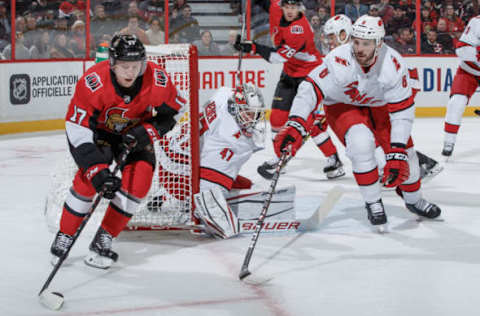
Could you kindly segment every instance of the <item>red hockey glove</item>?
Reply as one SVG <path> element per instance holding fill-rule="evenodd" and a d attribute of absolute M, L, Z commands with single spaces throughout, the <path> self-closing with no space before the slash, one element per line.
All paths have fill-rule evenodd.
<path fill-rule="evenodd" d="M 149 145 L 152 145 L 154 141 L 158 139 L 159 137 L 157 130 L 149 123 L 143 123 L 132 128 L 127 131 L 123 136 L 123 142 L 125 147 L 129 147 L 133 149 L 133 151 L 140 151 L 144 149 Z"/>
<path fill-rule="evenodd" d="M 326 121 L 326 116 L 322 114 L 315 114 L 314 119 L 314 121 L 311 128 L 310 129 L 310 135 L 313 137 L 317 136 L 327 130 L 328 125 Z"/>
<path fill-rule="evenodd" d="M 386 164 L 384 168 L 384 172 L 383 177 L 381 181 L 385 187 L 395 187 L 401 184 L 408 179 L 409 173 L 408 156 L 404 148 L 392 148 L 386 155 Z"/>
<path fill-rule="evenodd" d="M 307 135 L 306 123 L 303 119 L 298 117 L 290 118 L 285 125 L 276 136 L 274 140 L 274 149 L 277 156 L 280 157 L 282 153 L 286 148 L 291 143 L 291 155 L 295 157 L 296 151 L 303 145 L 303 140 Z"/>

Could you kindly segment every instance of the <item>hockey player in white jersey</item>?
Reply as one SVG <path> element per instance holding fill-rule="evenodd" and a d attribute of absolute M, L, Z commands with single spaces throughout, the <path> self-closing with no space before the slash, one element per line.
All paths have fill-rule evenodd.
<path fill-rule="evenodd" d="M 471 19 L 460 38 L 459 42 L 455 51 L 460 60 L 460 64 L 454 77 L 451 89 L 449 101 L 447 105 L 447 109 L 444 126 L 444 142 L 442 155 L 448 158 L 452 155 L 458 132 L 461 123 L 461 119 L 468 102 L 478 87 L 480 78 L 480 16 L 476 16 Z"/>
<path fill-rule="evenodd" d="M 251 84 L 245 84 L 234 89 L 224 87 L 217 90 L 215 94 L 208 100 L 200 114 L 200 185 L 200 192 L 194 196 L 194 202 L 196 207 L 195 214 L 205 227 L 207 233 L 222 238 L 228 238 L 236 235 L 239 231 L 237 216 L 228 204 L 226 198 L 232 189 L 249 189 L 252 184 L 250 180 L 239 175 L 240 169 L 249 159 L 254 152 L 263 148 L 265 125 L 265 104 L 260 90 Z M 171 182 L 175 185 L 166 188 L 169 194 L 179 199 L 185 198 L 179 193 L 186 190 L 180 186 L 189 184 L 189 180 L 182 179 Z M 182 175 L 171 173 L 164 167 L 159 170 L 159 177 L 172 179 L 172 177 L 181 178 Z M 181 147 L 181 139 L 173 140 L 166 148 L 172 146 Z M 181 157 L 175 156 L 171 159 L 178 161 Z M 185 134 L 185 141 L 188 141 L 188 134 Z"/>
<path fill-rule="evenodd" d="M 349 42 L 353 30 L 350 18 L 343 14 L 339 14 L 328 19 L 324 25 L 323 30 L 327 38 L 329 49 L 332 50 L 339 46 Z M 419 159 L 420 171 L 421 177 L 424 182 L 432 178 L 442 171 L 443 167 L 434 159 L 422 153 L 417 150 L 417 154 Z M 412 93 L 415 95 L 420 89 L 420 84 L 417 69 L 412 69 L 408 68 L 409 76 L 409 80 L 412 87 Z M 381 146 L 377 142 L 376 156 L 379 167 L 382 168 L 385 164 L 385 154 Z M 379 170 L 381 174 L 381 169 L 379 169 Z"/>
<path fill-rule="evenodd" d="M 346 153 L 351 161 L 355 179 L 365 202 L 370 222 L 383 230 L 387 220 L 381 196 L 381 189 L 375 153 L 376 141 L 382 146 L 386 154 L 386 163 L 381 181 L 385 187 L 398 187 L 408 210 L 420 216 L 428 218 L 437 218 L 441 212 L 440 208 L 422 198 L 419 165 L 410 135 L 414 116 L 414 103 L 412 91 L 408 78 L 408 70 L 404 61 L 400 54 L 383 43 L 385 31 L 381 18 L 364 15 L 358 19 L 353 26 L 352 39 L 350 43 L 337 47 L 326 56 L 323 64 L 313 70 L 299 87 L 299 91 L 293 103 L 288 122 L 275 139 L 274 149 L 278 155 L 291 143 L 293 156 L 307 134 L 306 119 L 323 102 L 329 125 L 346 147 Z"/>

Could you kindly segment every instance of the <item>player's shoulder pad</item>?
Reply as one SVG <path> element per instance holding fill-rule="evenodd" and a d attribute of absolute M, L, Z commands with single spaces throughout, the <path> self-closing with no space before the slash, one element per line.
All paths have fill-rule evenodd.
<path fill-rule="evenodd" d="M 82 89 L 93 94 L 99 91 L 103 90 L 104 85 L 107 84 L 107 80 L 109 77 L 110 66 L 109 65 L 109 61 L 103 61 L 96 64 L 89 68 L 80 80 L 80 84 L 87 89 Z"/>
<path fill-rule="evenodd" d="M 396 84 L 402 77 L 408 73 L 407 65 L 404 59 L 398 52 L 387 45 L 384 44 L 382 49 L 384 50 L 379 53 L 379 57 L 381 64 L 381 68 L 379 76 L 379 81 L 386 86 L 391 86 Z"/>
<path fill-rule="evenodd" d="M 351 49 L 350 44 L 345 44 L 335 48 L 331 51 L 325 56 L 324 60 L 328 68 L 331 75 L 328 80 L 334 80 L 336 84 L 343 85 L 348 83 L 352 81 L 352 75 L 354 72 L 354 66 L 352 58 Z"/>

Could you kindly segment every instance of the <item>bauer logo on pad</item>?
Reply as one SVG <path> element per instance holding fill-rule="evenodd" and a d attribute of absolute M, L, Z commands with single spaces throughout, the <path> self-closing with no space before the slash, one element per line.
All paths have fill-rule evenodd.
<path fill-rule="evenodd" d="M 25 74 L 15 74 L 10 77 L 10 103 L 14 105 L 28 104 L 30 102 L 31 94 L 31 83 L 29 75 Z"/>

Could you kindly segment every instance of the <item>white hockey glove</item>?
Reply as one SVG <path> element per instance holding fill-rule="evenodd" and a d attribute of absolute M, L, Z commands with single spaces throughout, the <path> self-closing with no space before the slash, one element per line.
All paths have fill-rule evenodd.
<path fill-rule="evenodd" d="M 197 217 L 205 227 L 206 232 L 218 238 L 226 239 L 238 235 L 239 231 L 239 223 L 237 217 L 228 205 L 222 192 L 219 188 L 214 188 L 208 191 L 198 193 L 194 195 L 195 208 L 195 214 Z"/>

